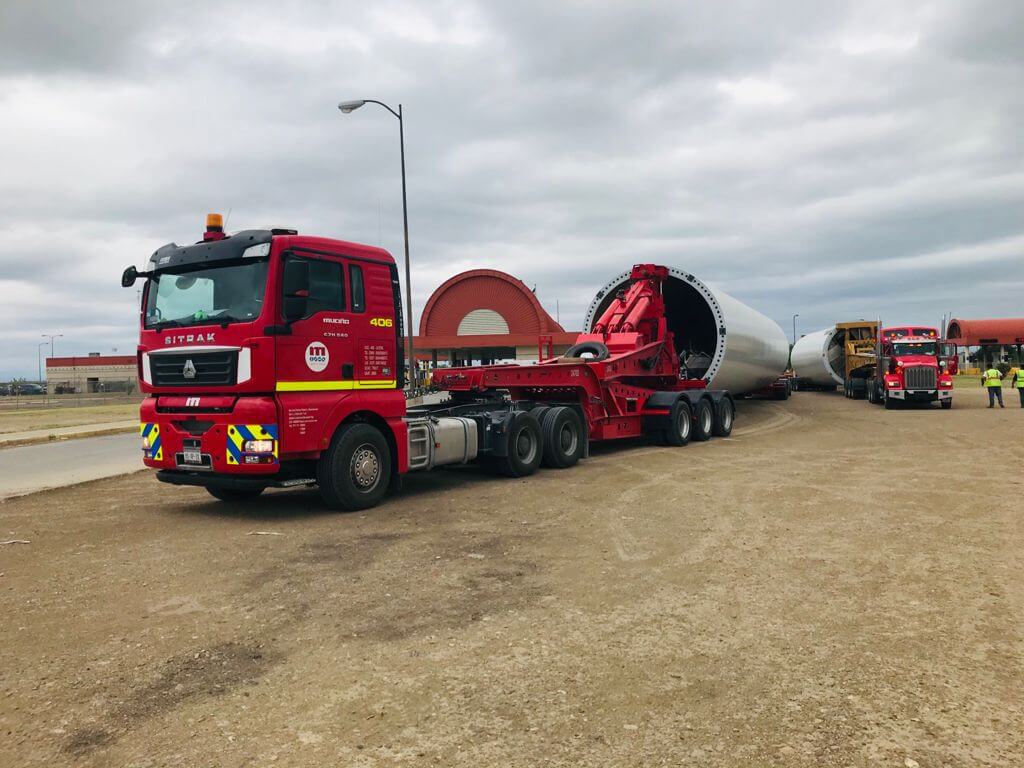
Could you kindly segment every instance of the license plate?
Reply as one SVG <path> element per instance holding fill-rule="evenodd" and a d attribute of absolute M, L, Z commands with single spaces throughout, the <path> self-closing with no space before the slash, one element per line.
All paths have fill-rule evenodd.
<path fill-rule="evenodd" d="M 183 463 L 188 464 L 200 465 L 203 463 L 201 451 L 197 449 L 185 449 L 183 452 Z"/>

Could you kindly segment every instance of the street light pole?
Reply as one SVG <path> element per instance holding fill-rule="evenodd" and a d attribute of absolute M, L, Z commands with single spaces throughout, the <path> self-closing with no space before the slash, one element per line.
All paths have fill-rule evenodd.
<path fill-rule="evenodd" d="M 348 114 L 370 102 L 383 107 L 398 119 L 399 124 L 403 222 L 405 266 L 405 282 L 407 329 L 407 354 L 410 388 L 414 389 L 418 384 L 418 375 L 414 354 L 414 344 L 411 290 L 411 269 L 409 245 L 407 194 L 404 142 L 404 123 L 402 105 L 399 103 L 397 112 L 385 103 L 367 98 L 366 100 L 345 101 L 338 104 L 338 108 L 343 114 Z"/>
<path fill-rule="evenodd" d="M 37 374 L 39 383 L 42 383 L 42 375 L 41 352 L 42 348 L 48 343 L 44 341 L 38 344 L 37 349 L 37 360 L 38 370 Z"/>
<path fill-rule="evenodd" d="M 799 316 L 799 314 L 794 314 L 792 318 L 793 326 L 793 344 L 795 347 L 796 339 L 796 320 Z"/>

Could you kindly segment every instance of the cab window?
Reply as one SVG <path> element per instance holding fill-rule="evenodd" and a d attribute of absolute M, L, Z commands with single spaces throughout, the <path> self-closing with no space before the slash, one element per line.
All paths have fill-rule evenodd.
<path fill-rule="evenodd" d="M 311 316 L 319 312 L 332 312 L 345 311 L 345 294 L 343 273 L 341 264 L 335 262 L 319 260 L 309 260 L 309 292 L 307 316 Z"/>
<path fill-rule="evenodd" d="M 365 292 L 362 267 L 358 265 L 353 264 L 349 266 L 350 287 L 351 295 L 352 312 L 363 312 L 365 309 Z"/>

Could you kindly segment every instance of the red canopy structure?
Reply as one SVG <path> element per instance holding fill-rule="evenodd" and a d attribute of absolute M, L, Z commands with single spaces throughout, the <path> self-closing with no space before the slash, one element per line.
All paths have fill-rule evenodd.
<path fill-rule="evenodd" d="M 427 303 L 420 318 L 419 334 L 413 342 L 419 358 L 428 353 L 436 367 L 439 356 L 447 357 L 453 364 L 457 361 L 537 358 L 539 339 L 546 338 L 555 353 L 563 351 L 575 342 L 577 334 L 566 331 L 541 305 L 535 294 L 518 278 L 497 270 L 477 269 L 458 274 L 448 279 L 434 291 Z"/>
<path fill-rule="evenodd" d="M 947 339 L 959 346 L 1005 345 L 1012 346 L 1024 344 L 1024 318 L 970 319 L 954 319 L 950 320 L 947 332 Z"/>

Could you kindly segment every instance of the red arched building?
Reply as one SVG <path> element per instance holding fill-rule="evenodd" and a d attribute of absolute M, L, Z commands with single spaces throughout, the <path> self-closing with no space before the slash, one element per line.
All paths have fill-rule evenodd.
<path fill-rule="evenodd" d="M 428 353 L 435 367 L 440 359 L 456 365 L 476 361 L 487 363 L 501 359 L 536 360 L 542 338 L 550 338 L 554 354 L 559 354 L 574 343 L 577 334 L 566 332 L 544 309 L 533 292 L 519 279 L 498 270 L 480 269 L 464 272 L 451 277 L 435 290 L 426 304 L 420 318 L 419 333 L 413 343 L 418 353 Z"/>

